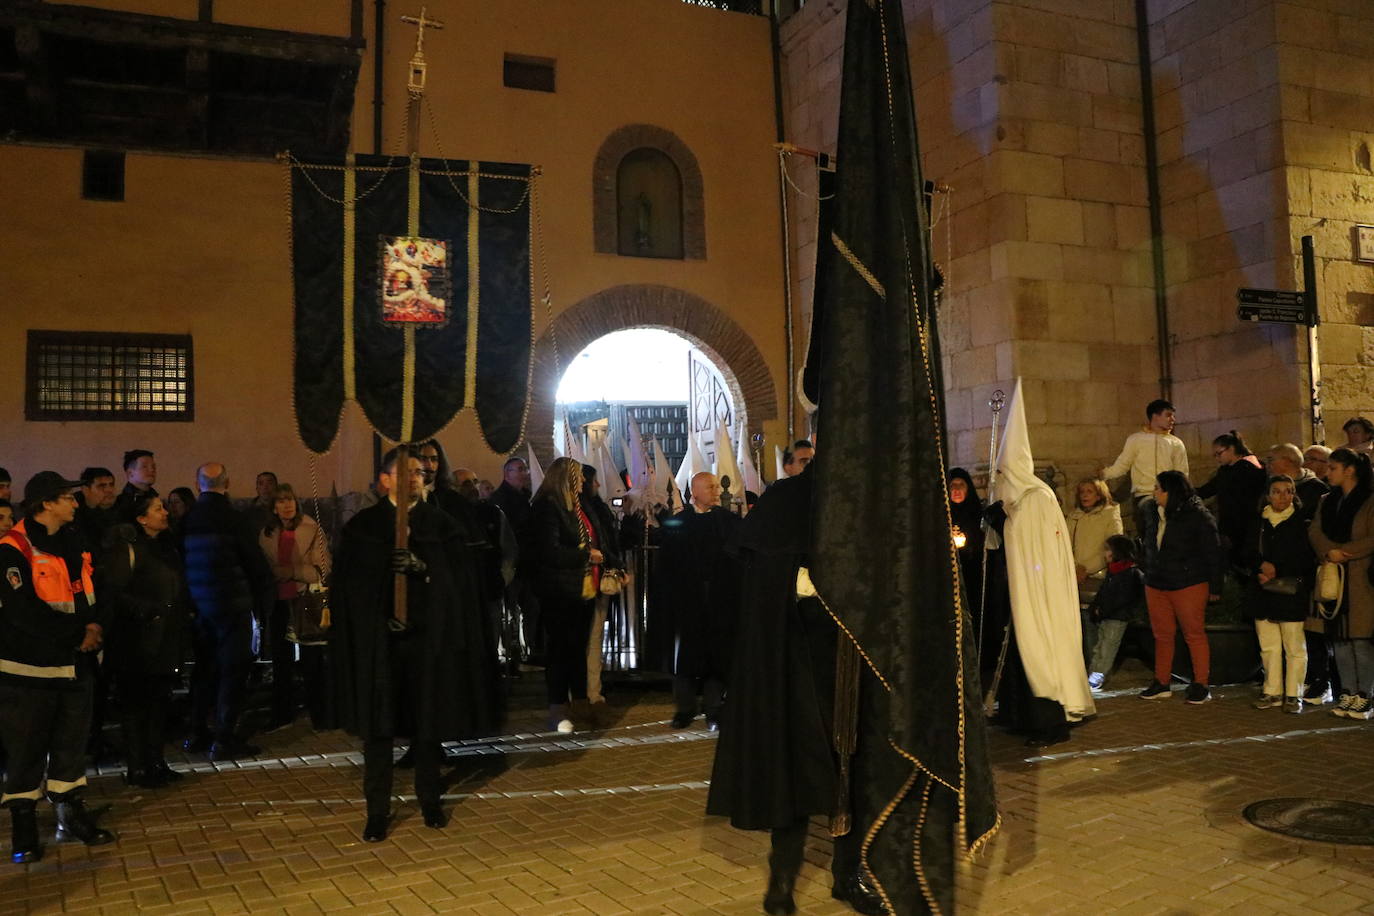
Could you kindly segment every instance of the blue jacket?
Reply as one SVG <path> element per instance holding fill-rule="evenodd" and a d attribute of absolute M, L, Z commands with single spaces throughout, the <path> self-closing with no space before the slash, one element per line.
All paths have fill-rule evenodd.
<path fill-rule="evenodd" d="M 225 629 L 247 623 L 250 615 L 263 617 L 272 595 L 273 579 L 271 569 L 245 516 L 234 509 L 224 494 L 204 491 L 185 517 L 183 541 L 186 583 L 199 618 Z"/>

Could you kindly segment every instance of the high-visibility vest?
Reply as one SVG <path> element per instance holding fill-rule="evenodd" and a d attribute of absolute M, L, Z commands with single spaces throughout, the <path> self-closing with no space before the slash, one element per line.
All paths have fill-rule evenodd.
<path fill-rule="evenodd" d="M 30 578 L 37 596 L 55 610 L 65 613 L 75 613 L 77 608 L 77 596 L 85 595 L 89 604 L 93 605 L 95 601 L 92 558 L 89 552 L 82 551 L 82 564 L 80 580 L 72 581 L 66 561 L 61 557 L 46 553 L 34 547 L 27 534 L 26 525 L 28 520 L 24 519 L 12 527 L 5 537 L 0 538 L 0 544 L 14 547 L 24 556 L 30 566 Z"/>

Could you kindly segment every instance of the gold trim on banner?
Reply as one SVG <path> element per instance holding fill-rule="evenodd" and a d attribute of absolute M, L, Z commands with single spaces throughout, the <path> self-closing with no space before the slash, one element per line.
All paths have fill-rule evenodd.
<path fill-rule="evenodd" d="M 354 155 L 350 152 L 346 158 L 343 188 L 343 260 L 342 295 L 343 309 L 342 322 L 343 358 L 343 396 L 345 401 L 356 400 L 354 316 L 355 304 L 355 276 L 356 206 L 356 172 L 353 167 Z"/>
<path fill-rule="evenodd" d="M 415 400 L 416 352 L 415 327 L 408 324 L 403 330 L 404 344 L 402 408 L 400 434 L 400 443 L 409 443 L 413 432 Z M 407 233 L 412 236 L 418 236 L 420 231 L 419 225 L 419 155 L 414 153 L 411 158 L 408 176 Z"/>
<path fill-rule="evenodd" d="M 467 262 L 468 269 L 467 284 L 467 329 L 465 375 L 465 407 L 475 410 L 475 393 L 477 382 L 478 324 L 480 291 L 479 227 L 480 219 L 479 201 L 480 181 L 477 162 L 471 162 L 469 166 L 467 202 L 468 207 Z"/>
<path fill-rule="evenodd" d="M 831 236 L 832 243 L 850 265 L 865 281 L 881 299 L 886 300 L 886 293 L 882 284 L 872 272 L 853 252 L 849 247 L 833 230 Z"/>

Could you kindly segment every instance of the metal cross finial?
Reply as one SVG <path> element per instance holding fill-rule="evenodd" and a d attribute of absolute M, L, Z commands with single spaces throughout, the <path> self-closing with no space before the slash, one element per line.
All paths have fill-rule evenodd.
<path fill-rule="evenodd" d="M 421 11 L 418 17 L 410 16 L 401 16 L 401 21 L 418 26 L 417 36 L 416 57 L 423 58 L 423 40 L 425 28 L 443 29 L 444 25 L 441 21 L 427 17 L 427 6 L 422 6 Z"/>

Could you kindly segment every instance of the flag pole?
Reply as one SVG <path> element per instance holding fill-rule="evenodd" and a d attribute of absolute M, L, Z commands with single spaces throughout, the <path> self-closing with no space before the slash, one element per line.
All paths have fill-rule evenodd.
<path fill-rule="evenodd" d="M 410 175 L 410 199 L 408 203 L 408 234 L 414 236 L 419 234 L 418 203 L 419 136 L 418 122 L 427 76 L 427 63 L 422 52 L 425 28 L 443 29 L 443 22 L 427 17 L 427 7 L 422 6 L 419 17 L 402 16 L 400 21 L 417 26 L 417 40 L 415 53 L 409 63 L 407 123 L 406 133 Z M 403 369 L 403 396 L 401 429 L 393 478 L 396 509 L 395 546 L 398 551 L 408 549 L 410 500 L 411 496 L 410 447 L 413 420 L 415 327 L 408 324 L 403 329 L 406 359 Z M 401 629 L 408 625 L 408 582 L 406 573 L 399 573 L 394 576 L 393 597 L 393 618 Z"/>

